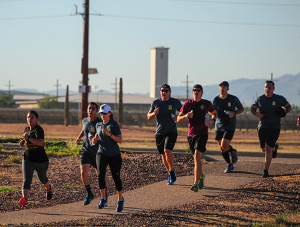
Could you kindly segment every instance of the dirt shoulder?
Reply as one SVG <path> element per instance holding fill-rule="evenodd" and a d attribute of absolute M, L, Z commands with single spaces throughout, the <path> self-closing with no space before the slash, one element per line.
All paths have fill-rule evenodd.
<path fill-rule="evenodd" d="M 288 213 L 289 224 L 300 224 L 300 197 L 300 164 L 287 164 L 285 158 L 283 164 L 279 159 L 272 167 L 272 177 L 267 179 L 261 178 L 261 171 L 262 163 L 255 160 L 251 161 L 245 160 L 240 162 L 232 176 L 241 176 L 255 180 L 253 182 L 229 191 L 224 189 L 222 193 L 212 196 L 207 196 L 194 202 L 166 209 L 138 212 L 127 214 L 115 215 L 97 218 L 82 219 L 52 223 L 44 223 L 45 226 L 74 226 L 83 225 L 87 226 L 104 225 L 126 225 L 130 226 L 153 225 L 230 225 L 234 224 L 241 225 L 261 224 L 275 221 L 280 214 Z M 45 198 L 45 192 L 35 175 L 29 200 L 30 209 L 46 207 L 82 201 L 85 195 L 85 191 L 80 181 L 78 156 L 68 156 L 64 157 L 50 157 L 49 177 L 55 188 L 55 197 L 48 203 Z M 136 154 L 132 155 L 123 155 L 122 177 L 125 191 L 130 191 L 160 181 L 166 180 L 167 176 L 159 156 L 155 154 Z M 5 157 L 8 153 L 0 152 L 1 161 L 0 170 L 2 174 L 1 185 L 18 190 L 0 194 L 1 206 L 1 212 L 16 211 L 20 210 L 18 203 L 22 181 L 20 164 L 10 164 Z M 178 176 L 189 176 L 193 174 L 193 160 L 191 156 L 175 155 L 176 171 Z M 220 161 L 208 162 L 204 161 L 203 170 L 218 177 L 225 177 L 223 170 L 225 164 Z M 93 169 L 90 175 L 94 193 L 98 194 L 97 180 Z M 109 173 L 108 190 L 110 195 L 115 194 L 114 184 Z M 99 212 L 96 206 L 94 212 Z M 214 190 L 212 186 L 209 190 Z M 180 199 L 175 196 L 174 199 Z"/>
<path fill-rule="evenodd" d="M 80 225 L 94 226 L 99 225 L 126 225 L 130 226 L 153 225 L 182 225 L 186 226 L 201 225 L 250 225 L 257 223 L 262 225 L 267 222 L 273 222 L 283 214 L 283 218 L 288 217 L 288 224 L 300 225 L 300 165 L 281 163 L 275 159 L 271 166 L 273 177 L 266 179 L 261 178 L 250 184 L 244 185 L 231 191 L 227 191 L 216 196 L 204 198 L 193 203 L 167 209 L 163 209 L 149 212 L 140 212 L 129 214 L 114 215 L 106 218 L 94 218 L 86 220 L 68 221 L 44 224 L 45 226 Z M 30 208 L 46 207 L 75 202 L 82 201 L 85 195 L 85 189 L 80 183 L 79 156 L 50 156 L 49 178 L 55 187 L 55 198 L 50 202 L 46 202 L 44 189 L 38 181 L 35 173 L 29 200 Z M 122 177 L 125 191 L 128 191 L 163 180 L 167 178 L 166 172 L 162 164 L 160 156 L 156 154 L 124 154 L 123 159 Z M 10 158 L 19 156 L 23 153 L 19 151 L 8 152 L 0 150 L 0 187 L 6 187 L 16 191 L 0 193 L 0 212 L 17 211 L 21 209 L 18 204 L 21 194 L 22 177 L 21 164 L 11 162 Z M 43 126 L 47 135 L 57 139 L 76 138 L 80 130 L 80 126 L 72 126 L 67 128 L 63 126 Z M 152 145 L 154 136 L 154 129 L 127 127 L 122 130 L 124 137 L 131 139 L 142 140 L 145 146 L 147 140 Z M 189 156 L 175 155 L 176 171 L 178 176 L 188 176 L 193 175 L 193 158 Z M 261 163 L 254 160 L 240 165 L 235 174 L 241 174 L 245 177 L 261 174 Z M 17 135 L 24 130 L 26 125 L 0 125 L 0 136 L 7 135 Z M 224 162 L 204 162 L 203 167 L 204 171 L 212 172 L 224 167 Z M 257 139 L 256 131 L 248 134 L 242 132 L 236 134 L 235 138 L 252 139 Z M 97 195 L 98 185 L 94 169 L 90 174 L 93 190 Z M 295 136 L 299 139 L 297 132 L 290 132 L 290 134 L 281 133 L 282 139 L 286 141 L 294 140 Z M 109 173 L 108 182 L 108 190 L 110 195 L 115 193 L 114 183 Z M 185 140 L 186 132 L 180 131 L 180 136 Z M 222 177 L 223 171 L 218 170 L 217 175 Z M 129 143 L 130 147 L 134 145 Z"/>

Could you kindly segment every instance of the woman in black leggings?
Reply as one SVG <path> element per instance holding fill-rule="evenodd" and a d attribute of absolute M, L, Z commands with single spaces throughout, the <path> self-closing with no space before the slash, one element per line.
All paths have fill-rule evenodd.
<path fill-rule="evenodd" d="M 20 147 L 26 147 L 22 160 L 23 186 L 22 184 L 22 196 L 19 202 L 21 206 L 26 208 L 28 206 L 27 202 L 32 181 L 34 171 L 36 171 L 39 179 L 41 183 L 45 186 L 46 192 L 46 199 L 51 200 L 53 193 L 53 186 L 49 181 L 47 176 L 47 172 L 49 165 L 49 160 L 46 154 L 44 147 L 44 131 L 42 127 L 38 124 L 39 120 L 38 112 L 31 110 L 27 113 L 27 119 L 28 127 L 26 127 L 22 135 L 22 139 L 19 143 Z"/>
<path fill-rule="evenodd" d="M 105 104 L 100 107 L 99 113 L 103 121 L 96 124 L 97 135 L 94 137 L 93 142 L 99 141 L 99 148 L 97 152 L 96 158 L 99 184 L 101 196 L 100 204 L 98 206 L 99 209 L 103 209 L 108 205 L 107 201 L 106 192 L 106 187 L 105 178 L 107 166 L 109 165 L 112 175 L 114 181 L 117 189 L 118 199 L 116 211 L 121 212 L 124 207 L 124 199 L 122 195 L 122 182 L 120 178 L 120 173 L 122 162 L 121 153 L 118 144 L 122 142 L 122 137 L 120 128 L 118 123 L 113 119 L 113 115 L 111 111 L 111 106 Z"/>

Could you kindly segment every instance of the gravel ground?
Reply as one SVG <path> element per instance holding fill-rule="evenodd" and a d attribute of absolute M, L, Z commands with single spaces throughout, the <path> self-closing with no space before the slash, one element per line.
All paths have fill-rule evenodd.
<path fill-rule="evenodd" d="M 171 209 L 164 209 L 151 212 L 141 212 L 130 214 L 122 214 L 104 218 L 95 218 L 87 220 L 67 221 L 63 222 L 42 224 L 45 226 L 121 226 L 160 226 L 164 225 L 181 226 L 202 226 L 211 225 L 215 226 L 238 225 L 248 226 L 258 223 L 262 225 L 268 222 L 273 222 L 278 215 L 283 213 L 288 212 L 290 219 L 284 224 L 289 225 L 300 225 L 300 169 L 292 173 L 282 176 L 277 176 L 266 179 L 261 179 L 248 185 L 245 185 L 232 191 L 224 193 L 214 197 L 207 197 L 192 204 L 186 204 L 182 206 Z M 61 157 L 50 157 L 50 161 L 49 178 L 54 186 L 55 194 L 51 202 L 46 202 L 44 189 L 37 179 L 35 174 L 29 200 L 30 208 L 45 207 L 53 206 L 58 204 L 69 203 L 77 201 L 83 201 L 86 193 L 80 181 L 79 160 L 79 156 L 63 156 Z M 123 157 L 122 178 L 125 192 L 148 184 L 167 179 L 167 175 L 159 155 L 155 154 L 125 154 Z M 17 189 L 17 191 L 0 194 L 1 205 L 0 212 L 12 211 L 16 211 L 20 209 L 18 204 L 21 194 L 20 190 L 22 182 L 21 169 L 21 164 L 15 164 L 7 160 L 8 153 L 0 152 L 0 178 L 1 182 L 0 185 Z M 193 160 L 191 156 L 175 155 L 177 176 L 193 175 Z M 90 177 L 94 193 L 98 195 L 97 179 L 94 170 L 92 170 Z M 108 182 L 108 191 L 110 195 L 115 193 L 114 183 L 109 173 Z M 223 163 L 217 163 L 204 162 L 204 169 L 212 172 L 215 165 L 223 165 Z M 20 225 L 23 226 L 40 226 L 38 225 Z M 17 155 L 9 153 L 10 157 Z M 250 173 L 244 177 L 250 177 Z"/>
<path fill-rule="evenodd" d="M 35 172 L 33 180 L 32 187 L 28 201 L 30 208 L 46 207 L 83 200 L 87 192 L 82 185 L 80 177 L 79 160 L 79 156 L 65 156 L 63 157 L 50 157 L 50 166 L 48 172 L 48 177 L 54 188 L 54 198 L 49 203 L 45 198 L 45 189 L 39 182 Z M 124 191 L 132 190 L 152 183 L 167 179 L 168 175 L 161 161 L 160 155 L 154 154 L 146 154 L 140 155 L 134 154 L 124 154 L 121 175 Z M 0 162 L 1 181 L 0 186 L 9 187 L 18 190 L 6 193 L 0 193 L 1 206 L 0 207 L 0 212 L 20 210 L 18 201 L 21 197 L 22 175 L 21 164 L 10 163 L 7 159 L 7 153 L 0 152 Z M 182 156 L 176 156 L 176 172 L 178 176 L 184 176 L 193 174 L 193 160 L 191 156 Z M 91 184 L 94 194 L 99 197 L 98 183 L 95 171 L 92 167 L 90 175 Z M 113 180 L 109 171 L 108 178 L 108 195 L 116 193 Z"/>

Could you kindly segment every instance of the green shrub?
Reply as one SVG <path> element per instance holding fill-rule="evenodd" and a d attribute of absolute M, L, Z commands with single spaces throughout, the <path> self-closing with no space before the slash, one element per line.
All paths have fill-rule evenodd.
<path fill-rule="evenodd" d="M 6 159 L 10 162 L 19 164 L 19 162 L 20 164 L 22 160 L 22 156 L 12 156 L 14 157 L 9 157 Z"/>
<path fill-rule="evenodd" d="M 45 146 L 46 148 L 55 146 L 60 147 L 67 147 L 67 143 L 64 141 L 45 141 Z"/>
<path fill-rule="evenodd" d="M 56 142 L 48 143 L 48 145 L 46 148 L 46 150 L 47 154 L 54 155 L 78 155 L 80 150 L 81 150 L 81 147 L 76 147 L 71 144 L 68 146 L 70 144 L 63 141 L 60 141 Z"/>
<path fill-rule="evenodd" d="M 5 137 L 0 137 L 0 143 L 20 143 L 18 142 L 22 139 L 18 137 L 13 137 L 9 138 Z"/>
<path fill-rule="evenodd" d="M 283 214 L 280 214 L 276 216 L 276 223 L 279 224 L 288 224 L 289 222 L 289 214 L 286 210 Z"/>
<path fill-rule="evenodd" d="M 17 191 L 17 189 L 13 189 L 8 187 L 1 186 L 0 189 L 0 193 L 5 193 L 13 191 Z"/>

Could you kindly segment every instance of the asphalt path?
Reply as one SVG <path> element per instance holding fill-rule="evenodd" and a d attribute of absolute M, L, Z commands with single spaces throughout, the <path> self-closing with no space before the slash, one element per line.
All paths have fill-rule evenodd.
<path fill-rule="evenodd" d="M 262 178 L 261 174 L 263 170 L 264 162 L 264 158 L 255 155 L 245 156 L 241 155 L 238 162 L 235 166 L 235 170 L 231 173 L 224 173 L 225 164 L 220 154 L 209 154 L 209 151 L 204 158 L 209 161 L 203 167 L 205 174 L 204 188 L 197 192 L 190 191 L 190 188 L 193 182 L 193 176 L 177 176 L 177 182 L 173 185 L 167 185 L 167 181 L 162 181 L 140 188 L 130 191 L 124 193 L 125 203 L 125 207 L 123 213 L 134 213 L 144 211 L 152 211 L 179 206 L 196 202 L 207 197 L 213 197 L 217 195 L 255 181 Z M 88 207 L 83 205 L 83 201 L 73 203 L 54 206 L 46 208 L 28 209 L 17 211 L 0 213 L 0 225 L 12 225 L 45 223 L 70 220 L 85 219 L 121 214 L 116 211 L 117 195 L 109 196 L 109 205 L 103 209 L 98 209 L 99 197 L 95 198 Z M 291 157 L 287 155 L 280 154 L 278 158 L 273 159 L 269 172 L 271 176 L 279 176 L 300 168 L 300 159 Z M 54 193 L 54 199 L 60 199 L 55 197 Z"/>

